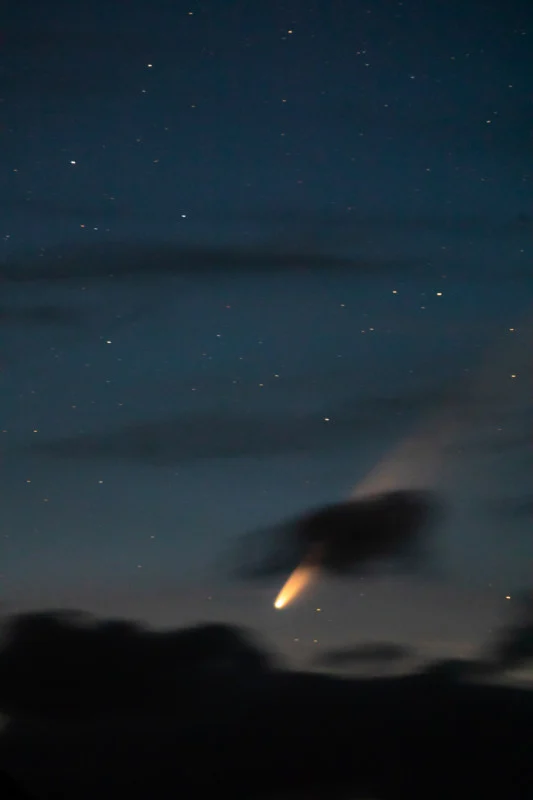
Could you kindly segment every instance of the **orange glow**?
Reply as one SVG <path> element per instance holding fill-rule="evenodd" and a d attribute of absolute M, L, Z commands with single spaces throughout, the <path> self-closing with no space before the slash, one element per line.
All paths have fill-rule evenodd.
<path fill-rule="evenodd" d="M 279 593 L 274 603 L 275 609 L 282 609 L 307 587 L 318 572 L 318 568 L 304 563 L 297 567 L 289 577 Z"/>

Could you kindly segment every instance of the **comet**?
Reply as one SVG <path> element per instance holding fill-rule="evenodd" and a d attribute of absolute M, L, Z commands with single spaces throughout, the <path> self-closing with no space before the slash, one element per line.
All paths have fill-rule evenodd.
<path fill-rule="evenodd" d="M 515 364 L 525 372 L 529 367 L 530 351 L 527 346 L 532 334 L 531 316 L 523 321 L 522 337 L 506 338 L 501 345 L 490 349 L 476 374 L 444 396 L 442 403 L 406 436 L 353 488 L 350 501 L 319 509 L 295 521 L 289 529 L 297 541 L 285 541 L 285 549 L 302 552 L 301 566 L 289 565 L 286 570 L 294 570 L 278 595 L 276 608 L 283 608 L 308 586 L 314 574 L 309 565 L 315 563 L 306 548 L 320 540 L 324 547 L 318 562 L 322 570 L 337 573 L 345 573 L 359 568 L 370 561 L 408 556 L 417 558 L 421 553 L 422 533 L 431 520 L 435 505 L 429 493 L 418 487 L 436 486 L 450 448 L 461 441 L 466 426 L 470 427 L 485 402 L 500 403 L 507 395 L 506 384 L 502 384 L 500 376 L 508 363 Z M 263 568 L 262 575 L 272 574 L 281 561 L 279 555 Z M 402 489 L 389 492 L 400 485 Z"/>
<path fill-rule="evenodd" d="M 399 490 L 325 506 L 297 518 L 289 527 L 293 548 L 302 553 L 301 561 L 292 572 L 276 598 L 273 606 L 278 610 L 284 608 L 302 592 L 321 571 L 336 574 L 345 574 L 360 570 L 369 563 L 388 558 L 418 559 L 422 556 L 421 539 L 422 531 L 430 520 L 436 507 L 432 497 L 427 491 Z M 279 557 L 273 563 L 272 570 L 277 572 L 280 564 Z M 262 572 L 268 571 L 268 564 Z"/>
<path fill-rule="evenodd" d="M 290 603 L 293 599 L 302 593 L 310 584 L 319 572 L 318 568 L 308 563 L 303 563 L 295 569 L 281 589 L 274 603 L 274 608 L 280 610 Z"/>

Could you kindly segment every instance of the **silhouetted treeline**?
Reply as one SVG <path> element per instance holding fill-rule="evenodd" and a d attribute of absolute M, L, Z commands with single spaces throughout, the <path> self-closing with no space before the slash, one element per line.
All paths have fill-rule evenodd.
<path fill-rule="evenodd" d="M 272 658 L 253 643 L 246 632 L 226 625 L 204 624 L 192 628 L 158 632 L 124 620 L 96 621 L 82 612 L 41 612 L 15 616 L 7 627 L 5 647 L 0 651 L 0 713 L 74 719 L 106 713 L 150 713 L 181 709 L 190 698 L 189 691 L 195 680 L 204 686 L 207 677 L 215 678 L 225 675 L 254 675 L 272 668 Z M 182 689 L 184 684 L 189 687 L 184 695 Z"/>
<path fill-rule="evenodd" d="M 470 797 L 497 796 L 518 800 L 533 796 L 533 692 L 479 683 L 459 670 L 431 670 L 398 678 L 347 679 L 275 669 L 271 660 L 238 629 L 215 625 L 158 633 L 124 621 L 96 622 L 84 614 L 26 614 L 12 619 L 0 655 L 0 707 L 10 711 L 11 722 L 0 738 L 0 763 L 34 798 L 55 796 L 83 800 L 126 796 L 131 800 L 152 796 L 162 800 L 183 796 L 231 796 L 239 800 L 285 796 L 369 797 L 385 800 L 447 800 L 455 795 Z"/>

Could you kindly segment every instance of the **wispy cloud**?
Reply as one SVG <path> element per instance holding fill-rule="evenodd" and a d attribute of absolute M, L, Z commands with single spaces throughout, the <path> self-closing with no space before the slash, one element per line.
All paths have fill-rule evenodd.
<path fill-rule="evenodd" d="M 80 246 L 51 247 L 37 256 L 15 256 L 4 262 L 0 273 L 4 280 L 11 282 L 44 281 L 52 282 L 76 278 L 132 276 L 136 275 L 220 273 L 227 275 L 234 273 L 244 274 L 299 271 L 303 274 L 310 270 L 339 269 L 368 275 L 380 271 L 397 273 L 408 268 L 412 270 L 418 263 L 414 259 L 349 258 L 317 251 L 283 250 L 268 246 L 247 249 L 215 246 L 131 243 L 114 242 Z"/>
<path fill-rule="evenodd" d="M 321 653 L 313 659 L 313 665 L 333 668 L 356 664 L 398 663 L 414 655 L 413 649 L 405 646 L 388 642 L 371 642 L 352 645 L 347 645 L 341 648 L 329 650 Z"/>
<path fill-rule="evenodd" d="M 100 433 L 89 433 L 31 445 L 33 451 L 61 457 L 80 459 L 123 459 L 161 465 L 202 459 L 255 458 L 329 450 L 337 448 L 344 443 L 349 435 L 355 435 L 366 427 L 366 423 L 358 423 L 356 417 L 330 423 L 317 414 L 299 415 L 295 414 L 227 413 L 189 413 L 162 421 L 132 423 L 116 430 Z"/>

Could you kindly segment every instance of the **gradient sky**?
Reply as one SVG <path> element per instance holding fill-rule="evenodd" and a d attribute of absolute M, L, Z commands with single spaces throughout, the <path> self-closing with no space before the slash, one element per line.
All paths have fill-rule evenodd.
<path fill-rule="evenodd" d="M 371 2 L 313 0 L 285 2 L 94 2 L 81 7 L 67 2 L 30 0 L 11 5 L 0 31 L 1 298 L 0 309 L 3 452 L 1 569 L 5 609 L 69 605 L 174 624 L 208 618 L 247 622 L 290 652 L 295 639 L 307 645 L 385 638 L 464 654 L 507 614 L 514 593 L 529 587 L 533 554 L 531 531 L 530 352 L 533 109 L 531 101 L 533 10 L 526 0 L 493 3 L 486 14 L 475 3 Z M 443 495 L 450 513 L 432 541 L 432 558 L 423 574 L 323 585 L 285 613 L 271 611 L 278 585 L 228 585 L 217 568 L 236 537 L 321 502 L 344 498 L 384 458 L 384 488 L 429 483 Z M 410 449 L 388 456 L 414 430 Z"/>

